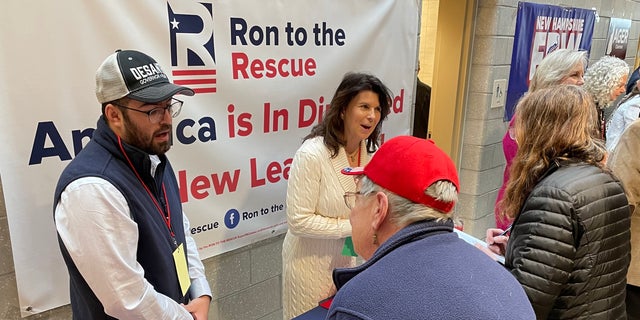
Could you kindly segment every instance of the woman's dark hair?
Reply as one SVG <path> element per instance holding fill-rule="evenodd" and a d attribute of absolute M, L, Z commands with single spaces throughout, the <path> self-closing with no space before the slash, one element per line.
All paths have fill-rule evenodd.
<path fill-rule="evenodd" d="M 627 95 L 631 93 L 636 86 L 636 82 L 640 79 L 640 67 L 637 67 L 632 73 L 629 77 L 626 86 L 626 93 Z"/>
<path fill-rule="evenodd" d="M 380 102 L 381 114 L 380 120 L 367 140 L 367 151 L 371 153 L 377 150 L 379 137 L 382 123 L 390 112 L 392 100 L 392 94 L 389 88 L 384 85 L 381 80 L 370 74 L 350 72 L 345 74 L 332 99 L 329 107 L 321 122 L 312 128 L 310 133 L 303 140 L 319 136 L 323 136 L 325 145 L 331 150 L 331 157 L 337 156 L 340 146 L 346 144 L 344 134 L 344 122 L 340 115 L 344 113 L 351 100 L 363 91 L 371 91 L 377 94 Z"/>

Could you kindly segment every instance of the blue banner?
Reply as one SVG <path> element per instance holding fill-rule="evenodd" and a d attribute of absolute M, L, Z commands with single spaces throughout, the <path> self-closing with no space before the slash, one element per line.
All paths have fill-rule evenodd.
<path fill-rule="evenodd" d="M 527 90 L 534 73 L 541 60 L 548 54 L 557 49 L 564 48 L 579 50 L 590 51 L 596 16 L 596 12 L 593 10 L 555 6 L 524 2 L 519 2 L 512 55 L 508 89 L 505 108 L 504 120 L 508 121 L 512 118 L 517 102 Z"/>

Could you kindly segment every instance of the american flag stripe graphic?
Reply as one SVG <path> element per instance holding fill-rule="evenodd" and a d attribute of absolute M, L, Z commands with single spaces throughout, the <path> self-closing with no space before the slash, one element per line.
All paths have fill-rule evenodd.
<path fill-rule="evenodd" d="M 189 87 L 194 90 L 195 94 L 204 93 L 216 93 L 216 69 L 204 69 L 196 70 L 190 69 L 188 70 L 173 70 L 172 75 L 174 80 L 173 82 L 178 85 L 184 85 Z"/>

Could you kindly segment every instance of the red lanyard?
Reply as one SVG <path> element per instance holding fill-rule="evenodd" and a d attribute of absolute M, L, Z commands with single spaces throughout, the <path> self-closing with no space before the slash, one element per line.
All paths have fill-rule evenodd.
<path fill-rule="evenodd" d="M 171 226 L 171 215 L 170 208 L 164 184 L 164 181 L 162 184 L 163 195 L 165 199 L 167 213 L 165 216 L 164 212 L 155 198 L 147 186 L 143 181 L 139 174 L 133 165 L 133 164 L 126 153 L 122 145 L 120 136 L 117 136 L 120 149 L 123 154 L 129 165 L 132 169 L 136 176 L 138 180 L 144 188 L 154 203 L 157 209 L 169 230 L 172 237 L 176 237 L 174 233 Z"/>

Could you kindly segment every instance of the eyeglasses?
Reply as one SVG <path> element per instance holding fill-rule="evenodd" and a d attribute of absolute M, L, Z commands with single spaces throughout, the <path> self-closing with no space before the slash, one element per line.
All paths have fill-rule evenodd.
<path fill-rule="evenodd" d="M 183 106 L 183 101 L 173 98 L 167 105 L 163 107 L 158 105 L 146 104 L 144 105 L 149 106 L 157 106 L 152 109 L 148 111 L 144 111 L 132 108 L 112 102 L 112 104 L 122 108 L 139 112 L 147 114 L 150 122 L 155 124 L 160 122 L 164 117 L 165 111 L 168 111 L 172 118 L 174 118 L 178 116 L 181 110 L 182 104 Z"/>
<path fill-rule="evenodd" d="M 356 199 L 358 195 L 366 195 L 362 193 L 358 191 L 359 192 L 345 192 L 344 196 L 343 194 L 344 201 L 346 205 L 350 210 L 354 208 L 355 206 Z"/>

